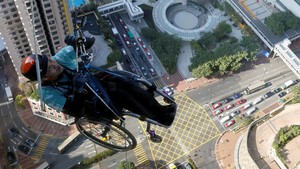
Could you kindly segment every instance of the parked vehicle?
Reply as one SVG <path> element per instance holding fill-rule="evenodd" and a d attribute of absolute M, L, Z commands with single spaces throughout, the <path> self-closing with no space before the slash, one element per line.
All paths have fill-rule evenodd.
<path fill-rule="evenodd" d="M 234 107 L 234 104 L 231 104 L 227 105 L 224 109 L 224 110 L 228 110 Z"/>
<path fill-rule="evenodd" d="M 285 89 L 293 85 L 294 83 L 294 81 L 292 80 L 290 80 L 286 82 L 280 87 L 283 89 Z"/>
<path fill-rule="evenodd" d="M 243 95 L 239 93 L 234 93 L 233 97 L 232 95 L 233 99 L 237 99 L 241 97 Z"/>
<path fill-rule="evenodd" d="M 245 105 L 242 107 L 242 110 L 245 110 L 251 107 L 252 105 L 249 103 Z"/>
<path fill-rule="evenodd" d="M 237 111 L 233 111 L 230 115 L 232 116 L 230 117 L 234 117 L 239 114 L 240 114 L 240 110 L 235 110 Z"/>
<path fill-rule="evenodd" d="M 271 91 L 267 92 L 264 96 L 264 98 L 268 98 L 272 96 L 274 93 Z"/>
<path fill-rule="evenodd" d="M 21 133 L 15 128 L 13 127 L 9 129 L 9 130 L 15 138 L 17 136 Z"/>
<path fill-rule="evenodd" d="M 253 102 L 253 105 L 256 105 L 263 101 L 263 98 L 261 97 L 256 98 Z"/>
<path fill-rule="evenodd" d="M 218 115 L 223 112 L 223 109 L 217 109 L 213 114 L 214 116 Z"/>
<path fill-rule="evenodd" d="M 280 98 L 286 95 L 288 93 L 284 91 L 279 94 L 278 95 L 279 99 Z"/>
<path fill-rule="evenodd" d="M 34 140 L 30 139 L 26 139 L 25 142 L 25 143 L 31 147 L 33 147 L 35 144 Z"/>
<path fill-rule="evenodd" d="M 237 103 L 239 105 L 240 105 L 246 102 L 246 99 L 240 99 L 242 100 L 238 100 Z"/>
<path fill-rule="evenodd" d="M 227 103 L 231 101 L 233 99 L 231 98 L 225 98 L 223 101 L 223 103 Z"/>
<path fill-rule="evenodd" d="M 213 110 L 221 106 L 223 104 L 219 103 L 215 103 L 217 104 L 212 105 L 212 108 Z"/>
<path fill-rule="evenodd" d="M 274 90 L 274 93 L 278 93 L 283 89 L 280 88 L 278 88 Z"/>
<path fill-rule="evenodd" d="M 254 113 L 257 109 L 256 107 L 253 107 L 249 109 L 249 110 L 245 113 L 249 116 Z"/>
<path fill-rule="evenodd" d="M 9 163 L 11 164 L 15 162 L 16 161 L 16 157 L 14 153 L 12 152 L 7 152 L 7 158 Z"/>
<path fill-rule="evenodd" d="M 225 127 L 229 127 L 233 125 L 234 123 L 235 125 L 235 120 L 231 120 L 225 124 Z"/>
<path fill-rule="evenodd" d="M 232 117 L 228 115 L 224 117 L 220 120 L 220 123 L 222 124 L 230 120 L 231 118 Z"/>

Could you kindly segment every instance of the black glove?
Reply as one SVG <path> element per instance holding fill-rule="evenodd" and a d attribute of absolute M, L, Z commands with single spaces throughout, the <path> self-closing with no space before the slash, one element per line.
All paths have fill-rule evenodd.
<path fill-rule="evenodd" d="M 78 74 L 77 72 L 73 78 L 73 88 L 74 92 L 81 93 L 83 90 L 85 83 L 87 79 L 81 72 L 78 72 Z"/>
<path fill-rule="evenodd" d="M 74 36 L 67 35 L 65 38 L 65 40 L 64 40 L 67 45 L 73 46 L 74 50 L 75 50 L 77 43 L 78 39 Z M 83 37 L 83 42 L 85 46 L 85 47 L 86 50 L 90 49 L 93 45 L 95 41 L 95 38 L 93 37 Z"/>

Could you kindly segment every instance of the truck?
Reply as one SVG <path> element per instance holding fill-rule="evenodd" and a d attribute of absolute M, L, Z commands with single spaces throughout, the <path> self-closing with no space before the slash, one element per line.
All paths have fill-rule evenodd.
<path fill-rule="evenodd" d="M 289 87 L 294 84 L 294 81 L 292 80 L 290 80 L 286 82 L 280 87 L 283 89 L 285 89 Z"/>
<path fill-rule="evenodd" d="M 12 93 L 10 87 L 5 87 L 6 97 L 7 95 L 8 101 L 13 101 L 13 98 Z"/>
<path fill-rule="evenodd" d="M 113 27 L 112 30 L 113 33 L 116 37 L 119 33 L 115 27 Z"/>

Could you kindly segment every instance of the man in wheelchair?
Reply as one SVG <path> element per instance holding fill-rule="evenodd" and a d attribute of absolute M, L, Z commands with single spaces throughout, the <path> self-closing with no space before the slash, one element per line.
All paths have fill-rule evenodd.
<path fill-rule="evenodd" d="M 94 94 L 81 84 L 82 78 L 76 72 L 78 65 L 74 44 L 70 40 L 66 39 L 66 43 L 73 46 L 66 46 L 59 51 L 53 56 L 48 58 L 46 55 L 29 55 L 23 59 L 20 69 L 22 74 L 31 81 L 37 80 L 36 71 L 36 57 L 38 57 L 41 78 L 42 80 L 42 100 L 50 107 L 79 118 L 83 113 L 87 113 L 91 114 L 95 117 L 100 116 L 110 119 L 115 118 L 113 113 L 98 99 L 96 104 L 90 101 L 93 95 Z M 139 86 L 136 82 L 128 79 L 101 72 L 95 75 L 104 87 L 115 108 L 119 111 L 125 109 L 141 116 L 141 119 L 148 118 L 166 126 L 170 126 L 175 118 L 176 110 L 176 105 L 172 104 L 164 106 L 158 103 L 154 96 L 153 90 L 145 90 Z M 87 49 L 91 48 L 95 40 L 94 38 L 86 38 L 85 43 L 86 50 Z"/>

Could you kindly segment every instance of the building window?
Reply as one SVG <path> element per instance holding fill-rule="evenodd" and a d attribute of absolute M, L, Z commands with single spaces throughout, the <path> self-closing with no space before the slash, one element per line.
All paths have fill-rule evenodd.
<path fill-rule="evenodd" d="M 53 31 L 55 32 L 52 32 L 52 35 L 57 35 L 57 31 Z"/>
<path fill-rule="evenodd" d="M 56 36 L 52 38 L 54 39 L 52 40 L 55 40 L 60 39 L 58 38 L 60 37 Z"/>
<path fill-rule="evenodd" d="M 14 19 L 16 17 L 18 17 L 18 14 L 13 14 Z"/>
<path fill-rule="evenodd" d="M 46 8 L 47 8 L 51 6 L 50 3 L 48 3 L 43 6 Z"/>
<path fill-rule="evenodd" d="M 6 20 L 9 20 L 10 18 L 10 16 L 6 16 Z"/>
<path fill-rule="evenodd" d="M 56 26 L 52 26 L 51 25 L 50 30 L 52 30 L 56 29 Z"/>
<path fill-rule="evenodd" d="M 53 15 L 51 15 L 47 16 L 48 19 L 52 19 L 53 17 Z"/>
<path fill-rule="evenodd" d="M 10 20 L 8 23 L 7 21 L 8 25 L 9 25 L 13 24 L 12 23 Z"/>
<path fill-rule="evenodd" d="M 14 4 L 15 3 L 11 2 L 10 1 L 9 6 L 14 6 Z"/>
<path fill-rule="evenodd" d="M 11 8 L 11 12 L 13 12 L 17 11 L 16 8 Z"/>
<path fill-rule="evenodd" d="M 59 43 L 61 42 L 57 41 L 53 43 L 56 45 L 61 44 Z"/>
<path fill-rule="evenodd" d="M 1 5 L 2 9 L 3 9 L 7 6 L 4 4 Z"/>
<path fill-rule="evenodd" d="M 52 11 L 53 10 L 50 9 L 46 10 L 46 14 L 52 13 Z"/>

